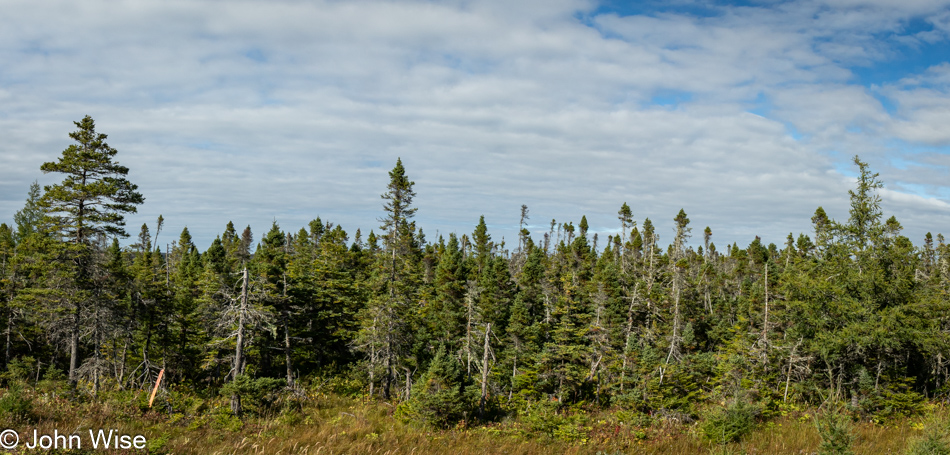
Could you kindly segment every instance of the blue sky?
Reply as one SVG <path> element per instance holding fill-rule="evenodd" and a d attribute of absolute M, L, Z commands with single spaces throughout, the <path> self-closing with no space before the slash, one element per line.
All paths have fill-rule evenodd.
<path fill-rule="evenodd" d="M 147 200 L 128 221 L 130 234 L 162 213 L 166 221 L 163 244 L 187 226 L 203 250 L 230 220 L 261 235 L 276 220 L 284 230 L 295 231 L 317 216 L 353 231 L 377 229 L 388 172 L 400 156 L 417 188 L 418 221 L 428 235 L 471 232 L 483 214 L 495 240 L 515 238 L 521 205 L 529 205 L 532 234 L 539 239 L 553 220 L 577 223 L 583 214 L 602 237 L 620 231 L 615 212 L 627 201 L 640 225 L 649 216 L 663 240 L 672 237 L 674 216 L 683 207 L 697 232 L 709 225 L 716 243 L 746 245 L 756 236 L 780 244 L 788 233 L 810 232 L 810 216 L 822 205 L 834 219 L 847 219 L 847 191 L 854 183 L 853 155 L 858 154 L 882 175 L 884 213 L 896 216 L 917 244 L 927 231 L 950 233 L 950 3 L 942 1 L 833 0 L 716 2 L 527 1 L 238 1 L 38 2 L 5 0 L 0 18 L 0 164 L 0 222 L 11 222 L 34 179 L 48 185 L 58 178 L 38 171 L 68 146 L 72 122 L 91 114 Z"/>

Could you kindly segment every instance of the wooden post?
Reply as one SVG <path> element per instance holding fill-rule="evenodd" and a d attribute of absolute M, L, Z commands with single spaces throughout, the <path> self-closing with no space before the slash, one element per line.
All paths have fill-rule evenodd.
<path fill-rule="evenodd" d="M 164 370 L 165 369 L 161 369 L 159 374 L 150 397 L 149 404 L 149 408 L 151 408 L 158 389 L 160 384 L 163 378 Z"/>

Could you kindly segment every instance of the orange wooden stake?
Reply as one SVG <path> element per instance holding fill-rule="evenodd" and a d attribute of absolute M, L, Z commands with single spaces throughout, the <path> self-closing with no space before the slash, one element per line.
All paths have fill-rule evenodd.
<path fill-rule="evenodd" d="M 164 369 L 162 369 L 159 374 L 149 400 L 149 408 L 151 408 L 156 394 L 159 386 L 163 377 L 164 371 Z"/>

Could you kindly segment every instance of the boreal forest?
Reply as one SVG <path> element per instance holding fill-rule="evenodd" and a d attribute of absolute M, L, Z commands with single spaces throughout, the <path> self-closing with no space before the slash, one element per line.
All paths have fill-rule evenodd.
<path fill-rule="evenodd" d="M 415 220 L 413 173 L 398 160 L 380 187 L 379 217 L 363 226 L 341 226 L 318 218 L 301 228 L 274 224 L 260 231 L 229 222 L 210 245 L 195 245 L 188 231 L 165 233 L 162 220 L 132 228 L 123 219 L 146 201 L 90 117 L 77 122 L 70 147 L 36 171 L 55 175 L 58 183 L 41 188 L 34 183 L 11 223 L 0 226 L 0 317 L 4 385 L 59 381 L 61 396 L 93 402 L 118 390 L 147 396 L 163 371 L 158 402 L 188 419 L 199 413 L 180 404 L 182 394 L 218 401 L 237 422 L 315 391 L 390 406 L 387 419 L 415 422 L 435 431 L 498 426 L 514 419 L 525 423 L 526 433 L 575 442 L 595 437 L 596 423 L 571 425 L 573 416 L 607 411 L 645 418 L 675 420 L 719 443 L 739 442 L 747 430 L 802 409 L 835 410 L 827 425 L 841 425 L 841 417 L 880 424 L 919 414 L 950 395 L 950 249 L 940 233 L 913 240 L 903 236 L 900 222 L 882 211 L 879 176 L 857 156 L 847 219 L 832 219 L 816 203 L 811 232 L 791 233 L 781 245 L 750 238 L 748 244 L 715 245 L 712 227 L 693 226 L 684 210 L 663 219 L 637 219 L 636 207 L 617 200 L 617 235 L 592 236 L 586 219 L 552 222 L 545 232 L 528 232 L 529 207 L 521 206 L 521 234 L 507 245 L 494 240 L 480 214 L 472 214 L 474 231 L 427 238 Z M 167 250 L 158 246 L 159 235 L 177 237 Z M 658 231 L 676 233 L 661 240 Z"/>

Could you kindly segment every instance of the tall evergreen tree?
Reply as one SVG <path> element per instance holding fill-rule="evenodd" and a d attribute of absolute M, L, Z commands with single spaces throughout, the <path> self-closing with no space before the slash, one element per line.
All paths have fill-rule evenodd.
<path fill-rule="evenodd" d="M 145 200 L 137 190 L 137 186 L 127 181 L 128 168 L 114 161 L 117 151 L 105 142 L 107 135 L 96 132 L 93 119 L 87 116 L 74 124 L 80 129 L 68 135 L 78 143 L 66 148 L 57 162 L 45 162 L 40 169 L 45 173 L 65 173 L 65 179 L 59 184 L 46 186 L 38 205 L 43 208 L 50 229 L 64 240 L 79 245 L 90 245 L 97 235 L 126 237 L 124 215 L 137 212 L 136 206 Z"/>
<path fill-rule="evenodd" d="M 43 211 L 39 204 L 42 196 L 41 189 L 37 181 L 34 181 L 30 186 L 25 206 L 19 211 L 15 213 L 14 220 L 16 227 L 13 237 L 17 244 L 22 241 L 29 235 L 39 230 L 43 215 Z"/>
<path fill-rule="evenodd" d="M 390 179 L 387 190 L 381 197 L 384 201 L 385 216 L 380 219 L 384 246 L 377 260 L 375 281 L 376 292 L 361 316 L 360 348 L 369 355 L 370 390 L 371 394 L 377 381 L 382 381 L 381 393 L 384 398 L 390 398 L 393 385 L 397 381 L 402 362 L 409 346 L 409 334 L 407 330 L 412 316 L 408 310 L 414 299 L 419 276 L 418 265 L 420 250 L 417 241 L 415 223 L 410 221 L 418 209 L 411 206 L 415 193 L 413 189 L 414 184 L 406 175 L 400 158 L 389 175 Z"/>
<path fill-rule="evenodd" d="M 433 337 L 450 352 L 457 352 L 462 346 L 461 341 L 464 337 L 465 315 L 464 307 L 465 281 L 466 273 L 462 259 L 462 254 L 457 236 L 451 233 L 436 270 L 435 283 L 436 291 L 434 304 L 430 307 L 433 313 L 428 319 L 432 325 Z"/>
<path fill-rule="evenodd" d="M 136 206 L 144 201 L 136 186 L 125 178 L 129 170 L 113 160 L 117 152 L 105 142 L 107 135 L 96 132 L 93 119 L 87 116 L 74 124 L 80 129 L 68 135 L 78 143 L 66 148 L 57 162 L 45 162 L 40 169 L 45 173 L 53 172 L 65 174 L 65 178 L 61 183 L 45 187 L 45 192 L 39 202 L 45 213 L 44 226 L 51 233 L 69 245 L 61 263 L 74 269 L 72 281 L 76 292 L 70 300 L 73 306 L 69 310 L 70 354 L 69 380 L 74 386 L 78 378 L 80 324 L 84 308 L 91 303 L 93 246 L 100 236 L 126 237 L 124 215 L 136 212 Z"/>
<path fill-rule="evenodd" d="M 633 221 L 633 214 L 631 209 L 625 201 L 618 212 L 618 218 L 621 222 L 622 231 L 620 243 L 621 247 L 619 252 L 621 264 L 621 272 L 626 274 L 627 251 L 622 247 L 623 243 L 627 241 L 627 228 L 633 229 L 636 225 L 635 221 Z"/>
<path fill-rule="evenodd" d="M 860 160 L 858 156 L 853 156 L 853 162 L 859 169 L 859 176 L 857 182 L 857 188 L 849 191 L 851 203 L 849 223 L 845 227 L 844 231 L 857 250 L 862 251 L 879 236 L 883 233 L 881 224 L 882 212 L 880 206 L 881 198 L 874 191 L 884 186 L 878 179 L 879 174 L 870 171 L 867 163 Z"/>
<path fill-rule="evenodd" d="M 13 328 L 13 322 L 15 314 L 15 310 L 12 303 L 15 290 L 15 276 L 13 262 L 16 246 L 13 229 L 3 222 L 0 226 L 0 306 L 5 316 L 6 323 L 5 332 L 7 335 L 7 347 L 5 352 L 3 365 L 5 368 L 9 361 L 10 345 L 10 340 Z"/>
<path fill-rule="evenodd" d="M 665 362 L 670 363 L 671 358 L 678 358 L 680 354 L 680 346 L 682 342 L 682 322 L 683 318 L 681 304 L 683 289 L 686 284 L 685 274 L 690 262 L 686 259 L 685 245 L 691 230 L 688 226 L 690 221 L 682 208 L 675 218 L 676 226 L 676 233 L 672 246 L 672 255 L 670 262 L 672 266 L 673 286 L 672 290 L 674 303 L 673 308 L 673 325 L 670 340 L 670 348 Z"/>

